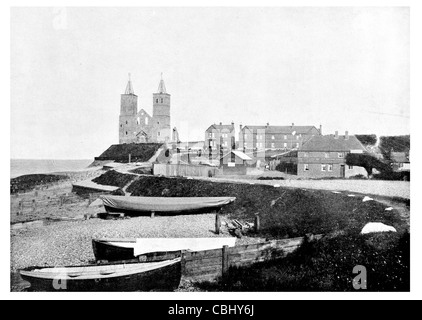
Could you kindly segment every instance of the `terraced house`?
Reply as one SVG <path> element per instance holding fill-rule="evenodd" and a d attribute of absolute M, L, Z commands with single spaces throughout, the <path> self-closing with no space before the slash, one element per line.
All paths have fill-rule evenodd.
<path fill-rule="evenodd" d="M 362 175 L 367 176 L 367 171 L 362 167 L 352 166 L 346 165 L 346 155 L 349 153 L 362 153 L 367 152 L 365 148 L 355 136 L 349 135 L 347 131 L 344 135 L 340 136 L 337 131 L 334 135 L 315 135 L 302 144 L 299 150 L 292 151 L 282 155 L 274 156 L 280 164 L 281 171 L 285 171 L 306 178 L 345 177 L 345 178 L 357 175 Z"/>
<path fill-rule="evenodd" d="M 315 135 L 321 135 L 322 128 L 318 129 L 314 126 L 296 126 L 293 124 L 289 126 L 270 126 L 268 122 L 266 126 L 258 126 L 248 125 L 244 126 L 240 125 L 239 142 L 239 149 L 251 157 L 256 161 L 262 161 L 269 160 L 271 156 L 295 149 L 299 149 L 305 141 Z"/>

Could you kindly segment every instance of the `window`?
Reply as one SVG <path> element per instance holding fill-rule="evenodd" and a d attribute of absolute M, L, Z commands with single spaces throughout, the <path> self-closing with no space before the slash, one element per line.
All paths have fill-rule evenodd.
<path fill-rule="evenodd" d="M 299 140 L 299 136 L 296 136 L 296 140 Z"/>
<path fill-rule="evenodd" d="M 328 164 L 328 171 L 331 172 L 333 171 L 333 165 L 332 164 Z"/>
<path fill-rule="evenodd" d="M 128 134 L 127 130 L 125 134 L 128 135 Z"/>
<path fill-rule="evenodd" d="M 275 144 L 273 143 L 271 143 L 271 148 L 275 148 Z"/>
<path fill-rule="evenodd" d="M 157 104 L 159 101 L 157 97 L 156 102 Z"/>
<path fill-rule="evenodd" d="M 348 168 L 349 170 L 353 170 L 354 168 L 354 167 L 349 165 Z"/>
<path fill-rule="evenodd" d="M 160 136 L 160 132 L 159 131 L 157 135 Z"/>
<path fill-rule="evenodd" d="M 227 142 L 226 140 L 223 144 L 223 146 L 227 147 Z"/>
<path fill-rule="evenodd" d="M 329 158 L 329 153 L 327 152 L 325 152 L 324 156 L 326 157 L 324 158 Z"/>
<path fill-rule="evenodd" d="M 304 171 L 309 171 L 309 164 L 304 164 Z"/>
<path fill-rule="evenodd" d="M 343 152 L 339 152 L 338 154 L 338 158 L 344 158 L 344 153 Z"/>
<path fill-rule="evenodd" d="M 287 135 L 284 135 L 284 140 L 287 140 Z"/>
<path fill-rule="evenodd" d="M 212 133 L 212 138 L 215 138 L 215 133 Z"/>
<path fill-rule="evenodd" d="M 284 143 L 284 148 L 287 148 L 287 143 Z"/>
<path fill-rule="evenodd" d="M 209 138 L 212 138 L 212 133 L 210 131 L 208 134 Z"/>
<path fill-rule="evenodd" d="M 256 145 L 257 149 L 259 147 L 259 143 L 257 141 Z"/>
<path fill-rule="evenodd" d="M 322 164 L 321 167 L 321 171 L 327 171 L 327 165 L 326 164 Z"/>
<path fill-rule="evenodd" d="M 122 124 L 120 124 L 120 127 L 122 127 Z"/>
<path fill-rule="evenodd" d="M 128 121 L 126 121 L 126 126 L 128 123 Z"/>
<path fill-rule="evenodd" d="M 296 143 L 296 148 L 299 148 L 299 143 Z"/>
<path fill-rule="evenodd" d="M 273 134 L 271 138 L 273 141 L 275 138 L 275 136 Z"/>
<path fill-rule="evenodd" d="M 244 134 L 244 139 L 247 139 L 247 134 Z"/>
<path fill-rule="evenodd" d="M 309 155 L 308 152 L 304 152 L 303 156 L 306 157 L 310 156 Z"/>
<path fill-rule="evenodd" d="M 145 125 L 148 125 L 149 120 L 146 116 L 145 121 Z"/>
<path fill-rule="evenodd" d="M 163 103 L 163 98 L 161 98 L 161 103 Z"/>

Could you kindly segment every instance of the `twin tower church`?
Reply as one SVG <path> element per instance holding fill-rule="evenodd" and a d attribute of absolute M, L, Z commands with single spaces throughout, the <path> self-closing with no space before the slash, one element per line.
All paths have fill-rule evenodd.
<path fill-rule="evenodd" d="M 121 107 L 119 119 L 119 144 L 129 143 L 166 142 L 171 141 L 171 135 L 170 96 L 166 91 L 165 85 L 163 79 L 160 80 L 157 93 L 153 93 L 153 115 L 151 116 L 142 108 L 138 113 L 138 97 L 134 92 L 129 73 L 129 79 L 126 88 L 125 93 L 121 95 Z"/>

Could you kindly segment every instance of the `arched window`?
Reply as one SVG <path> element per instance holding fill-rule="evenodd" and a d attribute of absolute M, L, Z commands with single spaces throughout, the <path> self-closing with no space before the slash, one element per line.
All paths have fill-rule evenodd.
<path fill-rule="evenodd" d="M 148 125 L 148 118 L 146 116 L 145 121 L 145 125 Z"/>

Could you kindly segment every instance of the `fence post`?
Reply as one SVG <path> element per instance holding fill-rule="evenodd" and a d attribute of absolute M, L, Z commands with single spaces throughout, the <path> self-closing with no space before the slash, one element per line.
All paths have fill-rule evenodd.
<path fill-rule="evenodd" d="M 229 265 L 229 247 L 226 245 L 225 244 L 222 248 L 222 276 L 223 282 L 224 282 L 228 275 Z"/>
<path fill-rule="evenodd" d="M 260 216 L 258 211 L 256 214 L 255 212 L 255 221 L 254 225 L 255 233 L 258 233 L 260 229 Z"/>
<path fill-rule="evenodd" d="M 155 212 L 153 211 L 151 211 L 151 218 L 154 218 L 155 216 Z"/>
<path fill-rule="evenodd" d="M 216 213 L 215 220 L 215 232 L 216 234 L 220 234 L 221 222 L 221 218 L 219 212 L 219 210 L 215 210 L 215 215 Z"/>
<path fill-rule="evenodd" d="M 32 199 L 32 210 L 35 211 L 36 211 L 36 204 L 35 199 Z"/>
<path fill-rule="evenodd" d="M 185 269 L 186 263 L 186 259 L 185 254 L 186 256 L 186 250 L 181 250 L 181 275 L 184 276 L 185 276 L 185 272 L 186 268 Z"/>
<path fill-rule="evenodd" d="M 23 213 L 23 200 L 20 200 L 19 202 L 18 215 L 22 213 Z"/>

